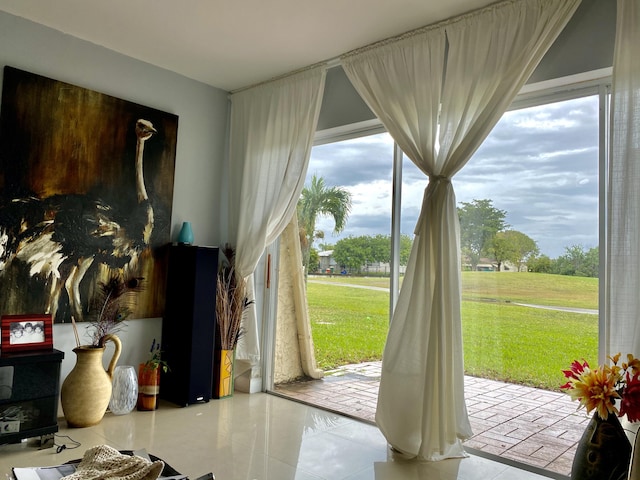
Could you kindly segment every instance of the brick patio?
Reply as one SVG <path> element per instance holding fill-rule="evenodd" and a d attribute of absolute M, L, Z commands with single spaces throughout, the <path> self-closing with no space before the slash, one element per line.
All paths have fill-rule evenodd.
<path fill-rule="evenodd" d="M 590 418 L 582 411 L 576 411 L 577 404 L 565 394 L 467 376 L 465 380 L 465 396 L 474 436 L 464 444 L 470 448 L 551 471 L 563 475 L 569 475 L 576 446 Z M 345 367 L 325 373 L 325 378 L 277 385 L 274 392 L 293 399 L 370 422 L 374 422 L 381 368 L 379 361 Z"/>

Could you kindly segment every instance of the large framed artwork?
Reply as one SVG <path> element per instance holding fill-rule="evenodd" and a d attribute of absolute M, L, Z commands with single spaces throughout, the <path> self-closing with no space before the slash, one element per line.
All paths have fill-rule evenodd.
<path fill-rule="evenodd" d="M 7 66 L 4 70 L 0 119 L 0 315 L 40 312 L 52 315 L 55 323 L 88 320 L 92 298 L 100 285 L 116 275 L 142 278 L 142 290 L 136 295 L 130 318 L 161 317 L 164 308 L 165 246 L 169 241 L 178 120 L 175 115 Z"/>

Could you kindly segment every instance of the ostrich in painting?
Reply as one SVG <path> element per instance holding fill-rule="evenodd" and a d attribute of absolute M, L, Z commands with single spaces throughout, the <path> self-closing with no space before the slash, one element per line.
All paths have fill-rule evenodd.
<path fill-rule="evenodd" d="M 127 212 L 118 211 L 98 198 L 90 198 L 85 195 L 55 195 L 45 198 L 30 197 L 14 199 L 0 210 L 0 275 L 14 262 L 21 262 L 28 267 L 28 274 L 47 283 L 48 299 L 47 312 L 55 316 L 63 287 L 67 293 L 70 313 L 79 321 L 83 319 L 80 284 L 90 267 L 97 262 L 114 269 L 123 269 L 126 274 L 135 274 L 140 254 L 149 247 L 154 225 L 154 212 L 146 190 L 143 172 L 143 156 L 145 143 L 157 132 L 149 120 L 139 119 L 134 127 L 137 139 L 135 161 L 137 204 L 128 206 Z"/>

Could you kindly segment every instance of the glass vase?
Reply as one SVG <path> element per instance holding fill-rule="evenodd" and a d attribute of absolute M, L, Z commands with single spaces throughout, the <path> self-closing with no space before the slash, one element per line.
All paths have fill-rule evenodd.
<path fill-rule="evenodd" d="M 134 366 L 117 366 L 114 371 L 112 381 L 112 394 L 109 404 L 109 408 L 113 414 L 118 415 L 128 414 L 135 408 L 138 395 L 138 383 Z"/>

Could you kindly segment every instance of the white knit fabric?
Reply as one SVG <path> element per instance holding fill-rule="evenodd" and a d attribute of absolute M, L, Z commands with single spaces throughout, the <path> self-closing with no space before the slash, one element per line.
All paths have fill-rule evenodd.
<path fill-rule="evenodd" d="M 115 449 L 106 445 L 99 445 L 86 451 L 76 470 L 73 474 L 63 477 L 62 480 L 154 480 L 159 477 L 164 467 L 164 463 L 160 460 L 152 462 L 141 457 L 122 454 Z"/>

